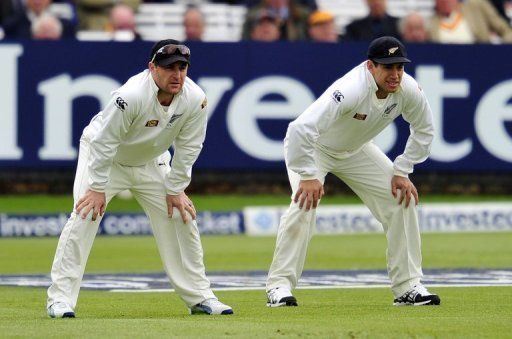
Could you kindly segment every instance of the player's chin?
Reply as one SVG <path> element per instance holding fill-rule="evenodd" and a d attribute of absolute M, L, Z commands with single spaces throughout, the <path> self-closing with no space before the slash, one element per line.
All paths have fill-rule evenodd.
<path fill-rule="evenodd" d="M 169 85 L 168 90 L 169 93 L 175 95 L 173 94 L 178 94 L 181 90 L 182 87 L 180 86 L 170 86 Z"/>
<path fill-rule="evenodd" d="M 394 93 L 398 90 L 399 86 L 398 85 L 394 86 L 392 85 L 388 85 L 387 87 L 387 91 L 390 93 Z"/>

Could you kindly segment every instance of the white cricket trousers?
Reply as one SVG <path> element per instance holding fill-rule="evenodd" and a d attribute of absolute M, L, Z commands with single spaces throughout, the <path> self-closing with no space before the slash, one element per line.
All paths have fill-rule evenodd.
<path fill-rule="evenodd" d="M 205 274 L 202 247 L 196 221 L 190 221 L 185 225 L 178 210 L 174 209 L 172 218 L 167 217 L 166 193 L 164 185 L 164 173 L 169 165 L 159 166 L 156 160 L 140 167 L 127 167 L 114 163 L 111 168 L 110 179 L 105 191 L 107 203 L 118 193 L 129 188 L 136 199 L 143 208 L 150 221 L 164 267 L 172 285 L 178 294 L 189 307 L 215 296 L 210 288 L 210 283 Z M 84 221 L 78 214 L 73 206 L 73 211 L 60 236 L 51 272 L 52 283 L 48 290 L 47 307 L 58 301 L 65 302 L 75 309 L 80 287 L 87 261 L 101 218 L 91 221 L 91 212 Z M 75 205 L 88 189 L 88 163 L 90 155 L 90 147 L 88 142 L 81 138 L 78 162 L 73 192 Z"/>
<path fill-rule="evenodd" d="M 398 206 L 398 197 L 394 198 L 391 192 L 391 180 L 393 176 L 393 166 L 391 161 L 377 146 L 370 142 L 363 147 L 360 151 L 346 158 L 339 159 L 317 152 L 316 161 L 319 170 L 317 179 L 324 183 L 325 177 L 328 172 L 332 173 L 342 180 L 355 192 L 371 211 L 378 221 L 382 223 L 387 239 L 387 267 L 393 293 L 396 298 L 400 296 L 420 281 L 422 276 L 421 263 L 421 244 L 417 213 L 414 198 L 406 209 L 404 202 Z M 295 288 L 302 273 L 308 245 L 316 227 L 316 209 L 311 209 L 307 213 L 304 209 L 299 209 L 298 204 L 293 202 L 293 198 L 300 182 L 300 175 L 288 169 L 289 178 L 292 190 L 292 202 L 280 221 L 277 237 L 275 252 L 267 280 L 267 290 L 277 287 Z"/>

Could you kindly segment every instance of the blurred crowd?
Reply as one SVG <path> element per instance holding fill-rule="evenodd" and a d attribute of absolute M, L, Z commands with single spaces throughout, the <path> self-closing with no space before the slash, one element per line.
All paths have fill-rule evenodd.
<path fill-rule="evenodd" d="M 140 5 L 153 3 L 164 4 L 178 3 L 187 5 L 187 9 L 183 12 L 181 23 L 185 41 L 202 41 L 208 24 L 208 19 L 201 9 L 203 4 L 223 4 L 241 6 L 247 8 L 240 35 L 240 40 L 251 40 L 267 42 L 278 41 L 294 41 L 307 40 L 316 42 L 337 43 L 345 41 L 369 41 L 379 36 L 390 35 L 408 42 L 419 43 L 429 42 L 442 43 L 512 43 L 512 0 L 431 0 L 433 11 L 427 15 L 417 12 L 410 12 L 401 17 L 392 16 L 388 10 L 388 4 L 394 0 L 366 0 L 360 1 L 361 6 L 365 6 L 366 16 L 354 19 L 342 27 L 337 24 L 338 8 L 335 15 L 333 10 L 322 5 L 321 0 L 151 0 L 0 0 L 0 39 L 36 39 L 43 40 L 76 39 L 79 32 L 99 32 L 113 40 L 130 41 L 145 38 L 138 32 L 137 17 Z M 55 4 L 61 4 L 60 8 L 68 9 L 66 13 L 55 11 Z"/>

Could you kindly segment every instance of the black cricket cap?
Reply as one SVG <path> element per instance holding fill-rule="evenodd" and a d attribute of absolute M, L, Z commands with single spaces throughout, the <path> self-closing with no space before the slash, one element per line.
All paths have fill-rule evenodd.
<path fill-rule="evenodd" d="M 168 66 L 176 62 L 181 61 L 186 63 L 190 65 L 190 50 L 180 41 L 172 39 L 165 39 L 157 42 L 153 45 L 151 50 L 150 61 L 152 61 L 156 64 L 160 66 Z M 168 45 L 185 46 L 188 51 L 188 54 L 182 54 L 178 48 L 173 54 L 159 53 L 161 48 Z"/>
<path fill-rule="evenodd" d="M 368 48 L 367 54 L 369 59 L 375 62 L 383 64 L 408 63 L 412 61 L 407 58 L 407 52 L 404 45 L 397 39 L 393 37 L 389 36 L 385 36 L 376 39 L 371 42 Z"/>

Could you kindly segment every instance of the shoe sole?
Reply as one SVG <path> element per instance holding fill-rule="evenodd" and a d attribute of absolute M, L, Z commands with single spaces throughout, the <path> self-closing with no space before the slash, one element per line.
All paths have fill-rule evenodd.
<path fill-rule="evenodd" d="M 394 302 L 393 305 L 396 306 L 435 306 L 440 305 L 440 301 L 439 299 L 435 299 L 433 300 L 429 300 L 421 302 L 415 303 L 408 303 Z"/>
<path fill-rule="evenodd" d="M 292 306 L 298 306 L 298 304 L 295 298 L 296 297 L 291 296 L 290 297 L 286 297 L 281 299 L 279 303 L 275 303 L 267 302 L 267 307 L 273 307 Z"/>
<path fill-rule="evenodd" d="M 190 314 L 193 315 L 229 315 L 234 314 L 233 310 L 232 309 L 228 309 L 223 311 L 219 314 L 208 313 L 208 312 L 200 310 L 193 310 L 189 309 Z"/>
<path fill-rule="evenodd" d="M 61 317 L 58 317 L 53 314 L 49 314 L 50 317 L 53 318 L 75 318 L 75 313 L 73 312 L 68 312 L 64 313 Z"/>

